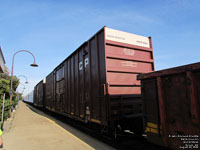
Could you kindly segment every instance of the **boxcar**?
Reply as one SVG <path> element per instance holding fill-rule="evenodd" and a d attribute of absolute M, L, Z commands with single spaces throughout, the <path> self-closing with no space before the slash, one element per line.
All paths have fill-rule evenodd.
<path fill-rule="evenodd" d="M 54 90 L 54 71 L 53 71 L 46 77 L 46 81 L 45 96 L 45 103 L 44 107 L 49 110 L 54 111 L 55 111 L 55 105 Z"/>
<path fill-rule="evenodd" d="M 23 101 L 27 103 L 33 104 L 33 95 L 34 91 L 32 91 L 24 97 Z"/>
<path fill-rule="evenodd" d="M 144 127 L 147 133 L 147 139 L 152 142 L 158 144 L 174 149 L 183 149 L 181 148 L 189 149 L 193 148 L 198 149 L 199 138 L 200 134 L 200 70 L 200 63 L 183 66 L 154 72 L 140 75 L 137 77 L 141 80 L 142 88 L 142 97 L 144 104 L 144 111 L 145 115 L 144 122 Z"/>
<path fill-rule="evenodd" d="M 94 35 L 94 36 L 84 43 L 67 58 L 46 77 L 46 92 L 45 107 L 50 110 L 82 121 L 101 125 L 103 129 L 108 128 L 116 129 L 117 128 L 121 130 L 129 129 L 135 132 L 142 132 L 142 119 L 140 82 L 136 78 L 138 74 L 150 72 L 154 70 L 153 51 L 151 37 L 146 37 L 120 31 L 104 27 Z"/>
<path fill-rule="evenodd" d="M 33 102 L 35 106 L 39 107 L 43 107 L 44 106 L 45 96 L 45 80 L 46 79 L 42 80 L 34 87 L 34 98 Z"/>

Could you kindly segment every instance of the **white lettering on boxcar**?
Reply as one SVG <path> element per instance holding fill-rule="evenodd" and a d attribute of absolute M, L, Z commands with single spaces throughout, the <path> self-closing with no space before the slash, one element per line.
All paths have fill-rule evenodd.
<path fill-rule="evenodd" d="M 146 37 L 134 34 L 121 31 L 105 27 L 105 39 L 108 40 L 122 43 L 134 45 L 144 47 L 150 48 L 150 42 L 148 37 Z"/>
<path fill-rule="evenodd" d="M 135 51 L 130 49 L 124 48 L 123 50 L 125 54 L 125 55 L 134 56 L 135 52 Z"/>
<path fill-rule="evenodd" d="M 79 70 L 82 70 L 83 68 L 83 62 L 81 62 L 83 61 L 79 62 Z"/>
<path fill-rule="evenodd" d="M 85 58 L 85 69 L 89 63 L 89 59 L 87 58 Z"/>
<path fill-rule="evenodd" d="M 137 63 L 135 62 L 128 61 L 124 61 L 120 63 L 123 65 L 121 66 L 132 67 L 136 67 L 137 65 Z"/>

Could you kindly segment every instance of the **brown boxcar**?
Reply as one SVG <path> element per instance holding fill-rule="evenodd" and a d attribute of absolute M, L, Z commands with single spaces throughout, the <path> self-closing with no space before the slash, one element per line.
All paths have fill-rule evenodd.
<path fill-rule="evenodd" d="M 147 133 L 147 139 L 152 142 L 158 144 L 166 146 L 173 149 L 181 149 L 185 147 L 185 149 L 191 149 L 191 147 L 195 149 L 195 146 L 198 146 L 199 142 L 200 130 L 200 70 L 200 63 L 173 68 L 140 75 L 137 77 L 141 80 L 142 88 L 142 97 L 144 104 L 144 109 L 145 117 L 144 121 L 145 129 Z"/>
<path fill-rule="evenodd" d="M 49 110 L 55 111 L 55 105 L 54 90 L 54 72 L 51 72 L 46 78 L 45 93 L 44 107 L 48 109 Z"/>
<path fill-rule="evenodd" d="M 104 27 L 85 43 L 84 43 L 58 66 L 46 79 L 46 108 L 59 113 L 87 122 L 93 122 L 105 127 L 114 128 L 116 127 L 125 129 L 129 128 L 137 129 L 137 131 L 142 130 L 141 126 L 142 122 L 141 99 L 140 82 L 135 78 L 138 74 L 150 72 L 154 70 L 153 55 L 152 42 L 150 37 L 145 37 L 124 32 Z"/>
<path fill-rule="evenodd" d="M 34 104 L 35 106 L 42 107 L 44 106 L 45 94 L 45 80 L 41 80 L 34 88 L 33 105 Z"/>

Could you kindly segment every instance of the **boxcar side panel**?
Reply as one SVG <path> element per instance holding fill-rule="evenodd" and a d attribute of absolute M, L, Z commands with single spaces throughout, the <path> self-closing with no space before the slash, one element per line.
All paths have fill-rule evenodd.
<path fill-rule="evenodd" d="M 79 54 L 79 63 L 78 61 L 79 67 L 79 87 L 76 88 L 79 88 L 79 107 L 80 105 L 79 109 L 79 113 L 81 114 L 79 114 L 82 119 L 84 119 L 84 73 L 83 68 L 84 66 L 83 61 L 84 63 L 83 53 L 83 49 L 81 48 L 78 50 Z"/>
<path fill-rule="evenodd" d="M 75 117 L 86 122 L 91 121 L 97 123 L 101 123 L 103 119 L 105 124 L 107 124 L 106 119 L 106 103 L 104 94 L 106 82 L 105 75 L 105 57 L 104 38 L 104 34 L 103 30 L 96 35 L 92 38 L 79 47 L 74 53 L 58 66 L 55 70 L 55 79 L 56 79 L 55 83 L 56 111 L 60 113 L 66 114 L 72 117 Z M 64 67 L 64 78 L 60 78 L 60 70 Z M 63 98 L 62 102 L 61 98 L 62 91 L 64 91 Z"/>
<path fill-rule="evenodd" d="M 45 94 L 46 92 L 45 97 L 45 108 L 49 109 L 50 110 L 54 110 L 54 74 L 52 71 L 46 78 L 46 85 Z"/>
<path fill-rule="evenodd" d="M 88 60 L 89 64 L 88 67 L 89 65 L 88 75 L 89 73 L 90 78 L 88 78 L 89 82 L 88 82 L 90 86 L 87 88 L 89 88 L 88 91 L 90 94 L 91 99 L 89 101 L 91 109 L 89 110 L 90 114 L 89 116 L 90 116 L 92 122 L 100 123 L 105 125 L 106 123 L 107 125 L 106 117 L 106 113 L 107 111 L 105 105 L 106 105 L 104 92 L 105 84 L 106 84 L 105 79 L 105 57 L 104 38 L 104 34 L 103 30 L 89 40 L 88 54 L 89 58 Z"/>
<path fill-rule="evenodd" d="M 100 32 L 99 31 L 97 40 L 98 42 L 98 47 L 99 51 L 98 49 L 99 57 L 99 69 L 100 77 L 100 81 L 99 98 L 100 102 L 101 110 L 100 109 L 101 122 L 103 125 L 107 125 L 108 123 L 108 102 L 106 98 L 107 98 L 106 85 L 107 85 L 106 82 L 106 70 L 105 65 L 106 67 L 105 56 L 105 29 L 104 32 Z"/>
<path fill-rule="evenodd" d="M 75 94 L 75 116 L 80 117 L 79 107 L 80 103 L 79 105 L 80 101 L 79 103 L 79 65 L 78 67 L 79 62 L 78 58 L 79 58 L 78 52 L 76 52 L 75 55 L 74 60 L 76 61 L 74 62 L 75 64 L 74 74 L 75 78 L 74 76 L 75 79 L 74 80 L 75 84 L 74 82 Z"/>
<path fill-rule="evenodd" d="M 89 51 L 88 46 L 89 46 L 88 44 L 90 43 L 88 43 L 83 46 L 83 50 L 85 54 L 83 56 L 83 61 L 84 59 L 83 63 L 84 79 L 84 106 L 83 104 L 84 110 L 84 117 L 86 120 L 86 121 L 90 120 L 90 113 L 91 107 L 90 109 L 91 103 L 90 105 L 91 100 L 90 85 L 90 70 L 88 69 L 91 69 L 89 65 L 89 54 L 88 56 Z"/>
<path fill-rule="evenodd" d="M 68 85 L 67 91 L 67 95 L 68 95 L 66 99 L 67 101 L 67 111 L 69 115 L 71 111 L 70 108 L 71 102 L 70 104 L 71 98 L 71 87 L 72 89 L 71 84 L 71 72 L 70 74 L 71 70 L 71 64 L 70 59 L 71 58 L 67 59 L 67 87 Z"/>
<path fill-rule="evenodd" d="M 94 101 L 92 101 L 92 119 L 99 120 L 100 120 L 99 115 L 100 115 L 99 111 L 100 113 L 100 97 L 99 99 L 100 95 L 99 94 L 100 82 L 99 73 L 100 75 L 99 68 L 99 61 L 98 63 L 99 58 L 96 40 L 96 38 L 94 38 L 90 41 L 91 51 L 91 69 L 92 81 L 92 85 L 93 89 L 92 98 Z"/>
<path fill-rule="evenodd" d="M 34 105 L 39 107 L 43 107 L 44 103 L 44 96 L 45 92 L 44 94 L 45 90 L 44 92 L 45 83 L 43 83 L 43 80 L 39 82 L 34 88 Z"/>
<path fill-rule="evenodd" d="M 106 75 L 107 89 L 108 99 L 107 99 L 109 106 L 109 113 L 108 117 L 111 124 L 116 127 L 121 126 L 122 130 L 126 130 L 127 129 L 132 131 L 137 134 L 141 134 L 142 130 L 142 110 L 141 91 L 140 87 L 141 83 L 135 79 L 137 75 L 143 73 L 152 72 L 154 69 L 153 51 L 151 38 L 136 35 L 107 28 L 105 26 L 105 49 Z"/>
<path fill-rule="evenodd" d="M 157 80 L 155 79 L 151 79 L 147 80 L 143 80 L 141 81 L 142 87 L 141 85 L 142 97 L 143 109 L 144 119 L 145 117 L 144 121 L 143 126 L 148 138 L 150 142 L 161 145 L 163 144 L 161 137 L 162 133 L 161 134 L 160 118 L 159 105 L 158 101 L 157 88 Z"/>
<path fill-rule="evenodd" d="M 73 115 L 74 115 L 74 112 L 75 100 L 74 90 L 75 91 L 74 85 L 75 87 L 74 80 L 74 70 L 75 72 L 74 65 L 74 54 L 70 59 L 71 67 L 70 71 L 71 75 L 70 74 L 71 78 L 71 81 L 70 79 L 71 82 L 70 81 L 71 90 L 70 106 L 70 114 Z"/>
<path fill-rule="evenodd" d="M 193 64 L 179 67 L 178 67 L 147 74 L 142 75 L 139 77 L 142 81 L 142 92 L 145 112 L 147 115 L 145 118 L 145 122 L 147 135 L 147 139 L 152 142 L 163 145 L 170 148 L 174 149 L 178 149 L 181 147 L 187 147 L 185 143 L 182 143 L 186 140 L 182 140 L 181 136 L 191 136 L 188 138 L 194 137 L 200 135 L 200 115 L 199 103 L 200 99 L 199 95 L 200 85 L 200 63 Z M 199 142 L 198 139 L 194 141 Z M 157 107 L 156 103 L 158 104 L 158 109 Z M 152 105 L 149 104 L 152 103 Z M 192 145 L 195 146 L 195 144 Z"/>
<path fill-rule="evenodd" d="M 154 70 L 153 51 L 151 38 L 150 38 L 139 36 L 132 34 L 119 31 L 107 28 L 105 28 L 105 44 L 106 66 L 106 72 L 108 87 L 108 92 L 110 95 L 123 94 L 139 94 L 141 93 L 140 86 L 140 81 L 136 81 L 136 77 L 138 74 L 151 72 Z"/>

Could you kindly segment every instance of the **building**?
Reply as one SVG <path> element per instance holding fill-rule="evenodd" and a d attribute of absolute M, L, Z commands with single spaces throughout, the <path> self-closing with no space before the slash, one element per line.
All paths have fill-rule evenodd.
<path fill-rule="evenodd" d="M 5 60 L 0 46 L 0 73 L 4 73 L 6 68 L 5 65 Z"/>

